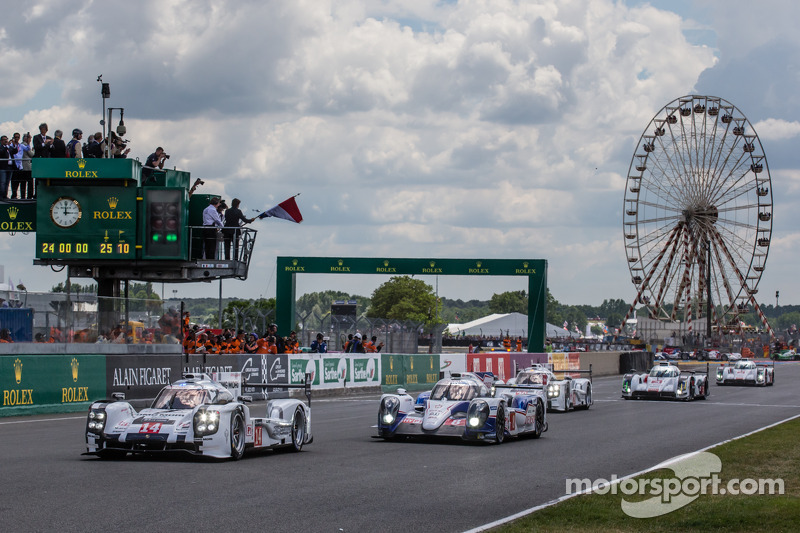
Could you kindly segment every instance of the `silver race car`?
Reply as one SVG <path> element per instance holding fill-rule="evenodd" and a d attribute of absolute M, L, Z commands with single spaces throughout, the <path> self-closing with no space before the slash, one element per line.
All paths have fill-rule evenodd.
<path fill-rule="evenodd" d="M 457 437 L 466 440 L 483 440 L 502 443 L 507 436 L 529 435 L 536 439 L 547 429 L 546 414 L 546 399 L 542 390 L 528 390 L 523 394 L 516 395 L 500 393 L 493 395 L 490 388 L 494 377 L 487 373 L 455 373 L 437 382 L 432 391 L 420 393 L 416 400 L 403 389 L 398 389 L 397 394 L 385 394 L 381 396 L 378 417 L 378 438 L 391 439 L 398 436 L 434 436 Z"/>
<path fill-rule="evenodd" d="M 724 364 L 717 367 L 716 380 L 717 385 L 743 385 L 770 386 L 774 384 L 774 365 L 758 364 L 751 360 L 740 360 L 732 364 Z"/>
<path fill-rule="evenodd" d="M 547 393 L 547 410 L 569 411 L 575 409 L 589 409 L 592 404 L 591 364 L 589 370 L 585 371 L 578 370 L 560 371 L 553 371 L 551 365 L 538 364 L 521 370 L 515 377 L 508 380 L 507 385 L 514 385 L 541 388 Z M 574 373 L 581 374 L 588 374 L 590 378 L 574 378 L 569 375 Z"/>
<path fill-rule="evenodd" d="M 624 375 L 622 383 L 622 399 L 678 399 L 682 400 L 705 399 L 709 396 L 708 365 L 705 373 L 693 371 L 682 370 L 673 364 L 662 362 L 651 369 L 649 373 L 629 373 Z"/>
<path fill-rule="evenodd" d="M 305 444 L 311 443 L 310 380 L 307 374 L 305 389 L 309 405 L 295 399 L 279 399 L 267 401 L 265 418 L 252 417 L 247 403 L 253 400 L 248 396 L 237 396 L 219 382 L 212 380 L 207 374 L 186 374 L 183 379 L 165 387 L 155 399 L 150 407 L 137 412 L 132 405 L 124 400 L 124 395 L 115 392 L 114 399 L 93 402 L 88 413 L 86 428 L 87 455 L 95 455 L 106 458 L 120 458 L 129 453 L 185 452 L 193 455 L 239 460 L 246 450 L 285 447 L 299 452 Z"/>

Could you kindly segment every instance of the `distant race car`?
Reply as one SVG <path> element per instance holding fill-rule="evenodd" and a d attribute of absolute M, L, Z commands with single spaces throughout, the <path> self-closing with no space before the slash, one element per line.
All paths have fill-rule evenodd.
<path fill-rule="evenodd" d="M 589 409 L 592 404 L 591 368 L 587 371 L 574 370 L 564 371 L 553 371 L 550 365 L 539 364 L 519 371 L 515 378 L 508 380 L 507 385 L 516 385 L 521 388 L 512 389 L 520 394 L 525 391 L 525 386 L 542 388 L 547 393 L 547 410 L 569 411 L 575 409 Z M 574 378 L 568 375 L 574 373 L 589 374 L 589 378 Z"/>
<path fill-rule="evenodd" d="M 708 366 L 705 373 L 683 370 L 668 362 L 662 362 L 652 368 L 649 373 L 629 373 L 624 375 L 622 383 L 622 399 L 678 399 L 682 400 L 705 399 L 709 396 Z"/>
<path fill-rule="evenodd" d="M 724 364 L 717 367 L 716 380 L 717 385 L 743 385 L 770 386 L 774 384 L 774 365 L 758 364 L 750 360 L 743 360 L 730 364 Z"/>
<path fill-rule="evenodd" d="M 237 396 L 222 384 L 205 374 L 186 374 L 184 378 L 162 389 L 150 407 L 137 412 L 130 403 L 124 401 L 124 395 L 117 393 L 114 400 L 93 401 L 88 413 L 86 429 L 87 455 L 95 455 L 105 458 L 120 458 L 130 453 L 184 452 L 198 456 L 239 459 L 247 449 L 258 449 L 285 447 L 298 452 L 304 445 L 312 442 L 310 422 L 310 381 L 307 376 L 305 388 L 309 406 L 296 399 L 276 399 L 267 401 L 265 418 L 251 417 L 250 408 L 245 404 L 253 400 L 248 396 Z"/>
<path fill-rule="evenodd" d="M 774 353 L 772 358 L 775 360 L 800 360 L 800 355 L 793 348 L 788 350 L 784 350 L 778 353 Z"/>
<path fill-rule="evenodd" d="M 740 360 L 742 357 L 740 353 L 722 353 L 717 350 L 698 350 L 696 359 L 699 361 L 707 360 L 716 361 L 733 361 Z"/>
<path fill-rule="evenodd" d="M 433 436 L 456 437 L 466 440 L 489 441 L 502 443 L 506 437 L 528 435 L 537 439 L 547 430 L 546 413 L 546 397 L 543 390 L 530 390 L 525 394 L 515 395 L 499 393 L 493 395 L 491 388 L 495 378 L 489 373 L 453 372 L 449 377 L 438 381 L 431 391 L 420 393 L 416 400 L 403 389 L 398 389 L 397 394 L 385 394 L 381 396 L 378 417 L 378 437 L 388 439 L 400 436 Z"/>

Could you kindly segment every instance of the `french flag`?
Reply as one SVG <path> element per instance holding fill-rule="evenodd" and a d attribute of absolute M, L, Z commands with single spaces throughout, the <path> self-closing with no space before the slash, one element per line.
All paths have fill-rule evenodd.
<path fill-rule="evenodd" d="M 300 223 L 303 219 L 295 200 L 295 196 L 293 196 L 270 209 L 263 212 L 256 218 L 261 219 L 269 217 L 274 217 Z"/>

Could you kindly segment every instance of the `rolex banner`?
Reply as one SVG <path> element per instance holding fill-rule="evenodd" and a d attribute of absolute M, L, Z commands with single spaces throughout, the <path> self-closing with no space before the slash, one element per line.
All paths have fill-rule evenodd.
<path fill-rule="evenodd" d="M 32 232 L 36 231 L 36 203 L 32 201 L 30 202 L 16 202 L 0 201 L 0 232 Z"/>
<path fill-rule="evenodd" d="M 99 355 L 0 355 L 0 416 L 31 414 L 38 412 L 73 412 L 87 409 L 89 402 L 106 397 L 105 368 L 105 356 Z"/>

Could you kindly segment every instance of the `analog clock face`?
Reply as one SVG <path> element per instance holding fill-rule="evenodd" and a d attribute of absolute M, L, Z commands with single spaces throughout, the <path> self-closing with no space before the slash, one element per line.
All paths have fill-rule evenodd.
<path fill-rule="evenodd" d="M 52 204 L 50 211 L 51 218 L 56 225 L 63 228 L 68 228 L 73 226 L 80 220 L 82 213 L 80 205 L 75 199 L 68 197 L 61 197 Z"/>

